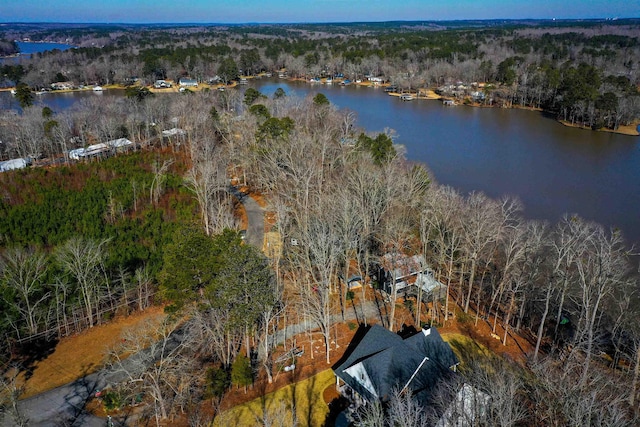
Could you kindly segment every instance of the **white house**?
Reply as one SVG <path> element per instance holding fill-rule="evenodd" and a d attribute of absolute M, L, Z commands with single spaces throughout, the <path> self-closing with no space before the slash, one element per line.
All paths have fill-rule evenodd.
<path fill-rule="evenodd" d="M 168 88 L 172 87 L 171 83 L 164 80 L 156 80 L 154 84 L 154 88 L 158 89 L 163 88 Z"/>
<path fill-rule="evenodd" d="M 113 140 L 107 142 L 106 145 L 119 151 L 123 151 L 127 149 L 133 145 L 133 142 L 125 138 L 121 138 Z"/>
<path fill-rule="evenodd" d="M 198 84 L 197 80 L 189 78 L 180 78 L 179 83 L 180 86 L 183 87 L 196 87 L 199 85 Z"/>
<path fill-rule="evenodd" d="M 467 427 L 479 425 L 483 425 L 482 421 L 487 412 L 491 398 L 488 394 L 466 383 L 461 387 L 456 395 L 438 421 L 435 427 Z"/>
<path fill-rule="evenodd" d="M 95 157 L 100 155 L 109 151 L 110 149 L 108 145 L 104 143 L 97 144 L 91 145 L 85 148 L 80 148 L 69 151 L 69 158 L 76 160 L 87 158 Z"/>
<path fill-rule="evenodd" d="M 5 161 L 0 162 L 0 172 L 2 172 L 26 168 L 30 163 L 30 159 L 20 158 L 16 158 L 18 159 L 13 159 Z"/>
<path fill-rule="evenodd" d="M 167 138 L 177 136 L 182 136 L 186 135 L 186 131 L 182 129 L 176 128 L 170 128 L 172 129 L 164 130 L 162 132 L 162 136 Z"/>
<path fill-rule="evenodd" d="M 53 83 L 50 85 L 51 89 L 56 90 L 70 90 L 74 88 L 74 86 L 73 82 L 68 81 L 66 82 L 57 82 Z"/>

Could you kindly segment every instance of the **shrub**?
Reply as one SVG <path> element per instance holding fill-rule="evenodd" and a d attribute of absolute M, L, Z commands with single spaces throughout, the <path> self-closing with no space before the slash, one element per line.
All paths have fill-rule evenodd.
<path fill-rule="evenodd" d="M 125 403 L 125 398 L 123 394 L 117 391 L 112 390 L 104 393 L 103 392 L 102 399 L 104 407 L 107 412 L 119 409 L 123 407 Z"/>

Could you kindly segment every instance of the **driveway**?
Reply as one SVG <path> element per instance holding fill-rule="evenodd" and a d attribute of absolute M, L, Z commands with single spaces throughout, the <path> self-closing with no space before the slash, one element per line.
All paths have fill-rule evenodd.
<path fill-rule="evenodd" d="M 229 192 L 237 198 L 243 205 L 247 214 L 248 226 L 246 233 L 246 241 L 260 250 L 263 250 L 264 230 L 264 209 L 251 197 L 245 193 L 241 192 L 236 186 L 229 186 Z"/>

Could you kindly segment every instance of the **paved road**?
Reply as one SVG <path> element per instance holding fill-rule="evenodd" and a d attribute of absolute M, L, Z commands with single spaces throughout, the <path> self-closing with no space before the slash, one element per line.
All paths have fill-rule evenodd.
<path fill-rule="evenodd" d="M 241 192 L 237 187 L 230 186 L 228 191 L 232 194 L 243 204 L 248 218 L 248 226 L 246 236 L 247 242 L 261 250 L 263 249 L 264 231 L 264 210 L 253 198 L 246 194 Z"/>
<path fill-rule="evenodd" d="M 31 427 L 68 427 L 72 426 L 81 427 L 104 427 L 107 423 L 106 419 L 89 414 L 84 409 L 86 402 L 99 390 L 103 389 L 106 385 L 121 382 L 126 378 L 124 371 L 113 373 L 101 370 L 70 383 L 18 402 L 18 411 L 24 420 L 29 420 L 23 425 Z M 148 349 L 124 359 L 123 365 L 127 371 L 132 372 L 143 367 L 146 361 L 153 360 Z M 178 328 L 169 338 L 165 351 L 170 351 L 182 343 L 184 336 L 183 329 Z M 18 425 L 10 415 L 5 413 L 3 418 L 0 414 L 0 427 L 12 427 Z"/>
<path fill-rule="evenodd" d="M 23 425 L 30 426 L 42 427 L 73 426 L 104 427 L 106 423 L 104 419 L 99 418 L 85 412 L 83 408 L 89 397 L 106 384 L 103 372 L 99 372 L 88 376 L 74 382 L 18 402 L 18 410 L 23 419 L 28 421 Z M 0 425 L 8 427 L 17 425 L 13 418 L 6 413 Z"/>
<path fill-rule="evenodd" d="M 382 324 L 384 324 L 382 320 L 384 318 L 386 322 L 386 311 L 381 300 L 379 307 L 376 301 L 367 301 L 364 305 L 359 304 L 354 308 L 350 303 L 345 309 L 344 320 L 349 321 L 355 320 L 360 324 L 363 320 L 363 311 L 367 319 L 376 319 Z M 288 325 L 283 329 L 279 330 L 274 334 L 269 337 L 274 347 L 285 342 L 289 338 L 307 331 L 317 329 L 319 325 L 312 321 L 304 321 L 298 324 Z M 335 314 L 331 316 L 331 324 L 343 321 L 342 314 Z M 259 346 L 258 349 L 260 356 L 263 351 L 263 346 Z"/>

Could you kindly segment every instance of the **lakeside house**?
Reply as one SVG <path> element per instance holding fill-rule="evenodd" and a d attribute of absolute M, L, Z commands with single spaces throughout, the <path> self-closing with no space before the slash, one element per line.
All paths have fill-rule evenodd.
<path fill-rule="evenodd" d="M 169 88 L 173 87 L 171 83 L 166 81 L 167 80 L 156 80 L 154 83 L 154 88 L 156 89 Z"/>
<path fill-rule="evenodd" d="M 403 254 L 395 253 L 387 253 L 382 257 L 377 276 L 377 282 L 381 284 L 383 291 L 390 295 L 394 292 L 392 286 L 395 281 L 396 291 L 400 295 L 418 291 L 420 289 L 425 297 L 436 291 L 446 288 L 444 284 L 435 279 L 433 270 L 427 264 L 425 258 L 421 255 L 408 256 Z"/>
<path fill-rule="evenodd" d="M 71 90 L 75 87 L 73 82 L 67 81 L 63 82 L 56 82 L 51 84 L 50 86 L 52 90 Z"/>
<path fill-rule="evenodd" d="M 185 77 L 181 78 L 180 77 L 179 84 L 182 87 L 198 87 L 198 83 L 197 80 L 189 78 L 183 78 Z"/>
<path fill-rule="evenodd" d="M 424 329 L 413 334 L 404 336 L 394 333 L 379 325 L 374 325 L 369 328 L 362 326 L 342 358 L 333 368 L 336 378 L 336 387 L 340 394 L 349 400 L 353 410 L 362 405 L 377 402 L 386 403 L 396 389 L 403 392 L 408 390 L 420 404 L 427 404 L 441 382 L 453 376 L 459 361 L 449 345 L 442 338 L 436 328 Z"/>

